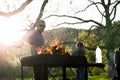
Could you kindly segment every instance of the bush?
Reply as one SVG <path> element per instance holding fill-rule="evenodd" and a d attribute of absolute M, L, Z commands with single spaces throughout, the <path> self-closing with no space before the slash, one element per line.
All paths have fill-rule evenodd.
<path fill-rule="evenodd" d="M 103 68 L 101 68 L 95 67 L 94 69 L 93 67 L 92 73 L 95 75 L 99 75 L 104 72 Z"/>

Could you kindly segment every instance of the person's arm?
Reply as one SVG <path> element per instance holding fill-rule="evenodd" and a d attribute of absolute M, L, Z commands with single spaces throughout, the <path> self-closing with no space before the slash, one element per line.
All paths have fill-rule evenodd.
<path fill-rule="evenodd" d="M 118 64 L 118 54 L 116 50 L 115 55 L 115 64 Z"/>

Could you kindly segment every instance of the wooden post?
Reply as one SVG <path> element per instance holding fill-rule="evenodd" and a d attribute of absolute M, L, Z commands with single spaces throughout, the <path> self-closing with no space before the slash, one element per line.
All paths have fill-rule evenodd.
<path fill-rule="evenodd" d="M 47 66 L 43 64 L 42 66 L 41 64 L 41 80 L 48 80 L 48 67 Z"/>
<path fill-rule="evenodd" d="M 63 80 L 66 80 L 66 67 L 61 68 L 63 69 Z"/>
<path fill-rule="evenodd" d="M 21 80 L 23 80 L 23 66 L 21 64 Z"/>

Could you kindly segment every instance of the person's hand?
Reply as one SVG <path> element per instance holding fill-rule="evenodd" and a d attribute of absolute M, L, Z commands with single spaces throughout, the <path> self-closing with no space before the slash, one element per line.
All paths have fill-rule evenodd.
<path fill-rule="evenodd" d="M 45 50 L 44 46 L 39 46 L 35 48 L 37 50 L 37 54 L 43 54 L 44 52 L 44 48 Z"/>

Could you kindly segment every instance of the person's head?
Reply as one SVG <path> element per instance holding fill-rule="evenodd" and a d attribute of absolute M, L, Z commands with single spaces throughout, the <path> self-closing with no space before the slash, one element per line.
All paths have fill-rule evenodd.
<path fill-rule="evenodd" d="M 80 48 L 79 49 L 83 48 L 83 43 L 81 42 L 77 42 L 76 44 L 76 48 Z"/>
<path fill-rule="evenodd" d="M 37 26 L 37 30 L 41 33 L 43 32 L 46 26 L 45 21 L 41 20 L 39 20 L 36 25 Z"/>

